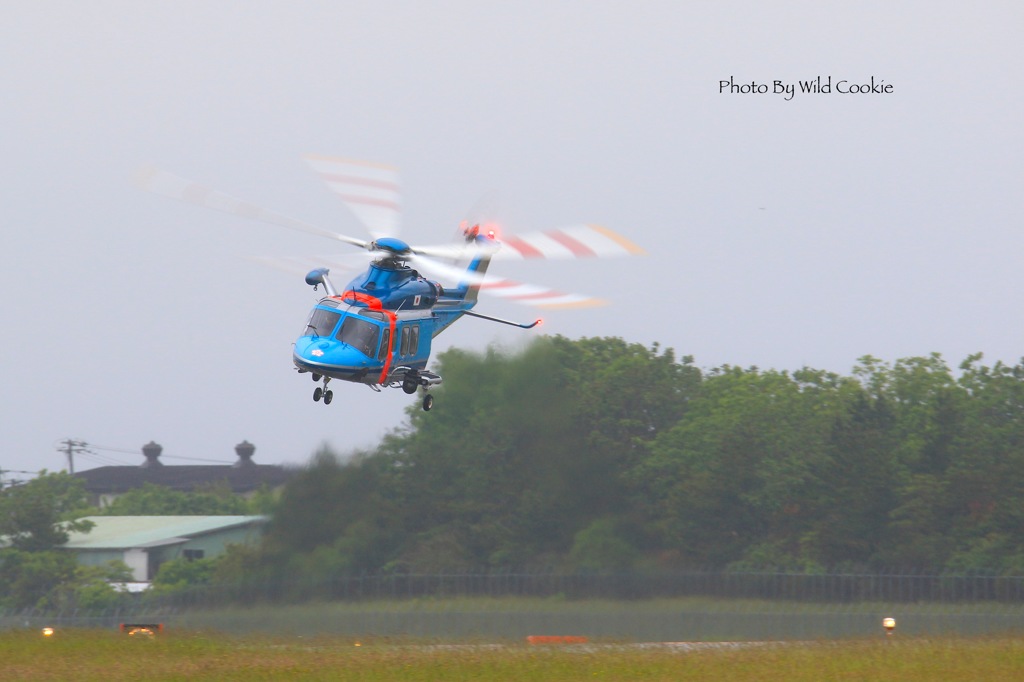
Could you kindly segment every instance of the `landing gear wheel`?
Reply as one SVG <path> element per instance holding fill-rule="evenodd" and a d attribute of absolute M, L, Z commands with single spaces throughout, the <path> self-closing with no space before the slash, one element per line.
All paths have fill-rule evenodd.
<path fill-rule="evenodd" d="M 428 394 L 424 396 L 422 403 L 422 409 L 425 411 L 430 411 L 433 405 L 434 399 L 433 395 Z"/>
<path fill-rule="evenodd" d="M 321 380 L 322 376 L 319 374 L 314 373 L 311 375 L 313 382 L 318 382 Z"/>
<path fill-rule="evenodd" d="M 319 402 L 324 395 L 324 392 L 322 388 L 318 386 L 315 389 L 313 393 L 313 401 Z"/>
<path fill-rule="evenodd" d="M 418 383 L 415 379 L 411 380 L 407 377 L 403 382 L 402 386 L 403 390 L 407 394 L 411 394 L 415 393 L 418 387 Z"/>
<path fill-rule="evenodd" d="M 324 392 L 323 401 L 325 405 L 329 405 L 333 398 L 333 391 L 329 390 Z"/>

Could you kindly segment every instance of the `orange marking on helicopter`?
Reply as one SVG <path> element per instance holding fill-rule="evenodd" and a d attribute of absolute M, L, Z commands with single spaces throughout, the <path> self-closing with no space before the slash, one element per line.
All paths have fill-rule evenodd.
<path fill-rule="evenodd" d="M 592 249 L 581 242 L 562 232 L 557 230 L 551 230 L 544 233 L 550 238 L 569 249 L 575 257 L 593 257 L 597 255 Z"/>
<path fill-rule="evenodd" d="M 392 350 L 395 340 L 395 333 L 397 316 L 394 312 L 383 309 L 382 302 L 379 298 L 360 292 L 351 290 L 347 290 L 338 297 L 342 300 L 351 299 L 364 304 L 371 310 L 382 312 L 389 319 L 389 346 L 378 383 L 382 384 L 386 381 L 390 368 L 392 357 Z"/>

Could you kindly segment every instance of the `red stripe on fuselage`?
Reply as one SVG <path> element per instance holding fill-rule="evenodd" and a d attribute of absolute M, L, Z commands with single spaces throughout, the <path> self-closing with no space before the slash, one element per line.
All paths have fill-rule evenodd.
<path fill-rule="evenodd" d="M 364 304 L 371 310 L 382 312 L 388 318 L 390 331 L 389 336 L 389 345 L 380 377 L 378 383 L 384 384 L 389 373 L 392 357 L 392 350 L 395 342 L 396 314 L 391 311 L 383 309 L 381 300 L 373 296 L 364 293 L 351 290 L 347 290 L 338 297 L 340 300 L 351 299 Z"/>

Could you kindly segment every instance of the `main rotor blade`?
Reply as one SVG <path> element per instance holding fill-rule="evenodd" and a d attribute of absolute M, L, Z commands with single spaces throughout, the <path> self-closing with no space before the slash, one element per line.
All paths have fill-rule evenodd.
<path fill-rule="evenodd" d="M 311 256 L 253 256 L 248 259 L 275 269 L 293 274 L 304 274 L 316 268 L 326 267 L 334 274 L 349 273 L 353 274 L 366 269 L 367 255 L 358 253 Z"/>
<path fill-rule="evenodd" d="M 387 236 L 398 237 L 400 232 L 401 198 L 398 170 L 386 165 L 364 161 L 309 154 L 304 157 L 305 162 L 325 181 L 331 191 L 337 195 L 375 238 Z"/>
<path fill-rule="evenodd" d="M 605 227 L 594 224 L 581 224 L 544 231 L 519 235 L 497 235 L 503 247 L 494 255 L 494 260 L 543 259 L 555 259 L 644 255 L 644 250 L 623 236 Z"/>
<path fill-rule="evenodd" d="M 187 203 L 262 222 L 343 242 L 368 249 L 368 242 L 320 228 L 231 196 L 222 192 L 191 181 L 155 167 L 147 166 L 140 170 L 136 178 L 137 184 L 145 190 Z"/>
<path fill-rule="evenodd" d="M 520 235 L 496 235 L 494 241 L 457 242 L 450 244 L 412 247 L 412 252 L 438 258 L 465 259 L 489 253 L 494 260 L 566 259 L 595 257 L 599 258 L 647 254 L 644 250 L 623 236 L 605 227 L 592 224 L 582 224 Z"/>
<path fill-rule="evenodd" d="M 549 309 L 587 307 L 606 305 L 606 301 L 586 295 L 567 293 L 544 287 L 517 282 L 513 280 L 484 275 L 440 262 L 424 256 L 413 254 L 408 261 L 418 269 L 434 276 L 467 284 L 478 286 L 481 292 L 508 299 L 517 303 Z"/>

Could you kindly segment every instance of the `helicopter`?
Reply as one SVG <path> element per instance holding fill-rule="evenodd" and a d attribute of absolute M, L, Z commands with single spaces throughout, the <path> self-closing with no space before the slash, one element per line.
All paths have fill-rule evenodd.
<path fill-rule="evenodd" d="M 142 168 L 136 181 L 144 189 L 177 200 L 343 242 L 363 250 L 369 261 L 368 267 L 339 290 L 330 279 L 331 266 L 350 267 L 348 258 L 318 257 L 304 282 L 324 294 L 315 304 L 293 346 L 292 361 L 298 373 L 310 375 L 316 384 L 312 400 L 329 405 L 335 397 L 329 385 L 332 379 L 362 384 L 378 392 L 385 388 L 400 388 L 409 395 L 422 391 L 421 408 L 428 412 L 435 401 L 429 390 L 442 383 L 442 376 L 428 369 L 432 339 L 464 315 L 530 330 L 543 322 L 541 318 L 525 324 L 475 312 L 480 291 L 547 309 L 601 305 L 603 300 L 486 276 L 492 259 L 577 258 L 643 254 L 643 250 L 624 237 L 604 227 L 590 223 L 517 236 L 500 237 L 496 225 L 477 222 L 461 224 L 459 237 L 454 244 L 418 247 L 399 239 L 400 194 L 396 168 L 376 163 L 309 154 L 304 158 L 373 236 L 368 240 L 335 233 L 260 207 L 154 167 Z M 308 259 L 261 259 L 272 265 L 299 266 Z M 420 272 L 457 282 L 453 287 L 425 277 Z"/>

